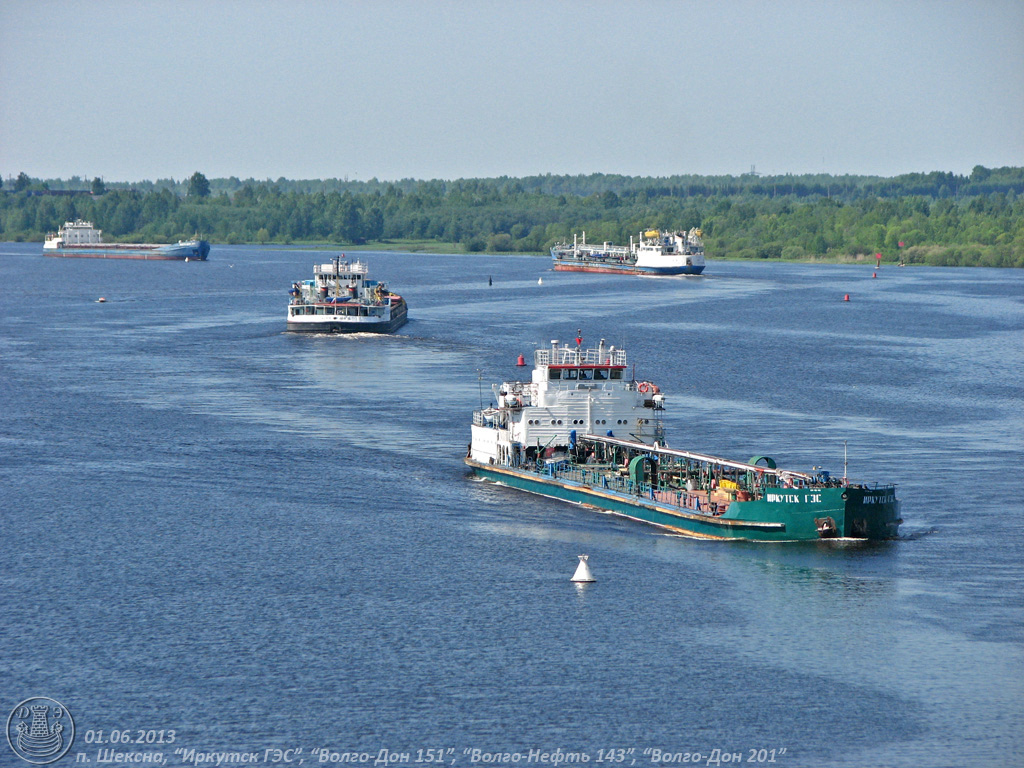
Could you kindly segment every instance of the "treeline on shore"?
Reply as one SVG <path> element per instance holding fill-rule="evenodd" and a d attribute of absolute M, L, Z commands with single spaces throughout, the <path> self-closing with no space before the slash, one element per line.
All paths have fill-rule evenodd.
<path fill-rule="evenodd" d="M 33 179 L 24 173 L 0 186 L 0 240 L 40 241 L 66 221 L 78 218 L 93 221 L 109 240 L 167 242 L 198 234 L 216 243 L 271 243 L 384 244 L 415 240 L 452 244 L 467 252 L 542 252 L 585 231 L 588 242 L 626 243 L 642 229 L 702 229 L 709 258 L 856 260 L 878 254 L 910 264 L 1005 266 L 1024 267 L 1024 167 L 989 169 L 977 165 L 968 177 L 940 172 L 889 177 L 809 175 L 680 176 L 660 178 L 603 175 L 415 181 L 275 180 L 207 179 L 198 171 L 188 179 L 119 183 L 79 179 Z"/>

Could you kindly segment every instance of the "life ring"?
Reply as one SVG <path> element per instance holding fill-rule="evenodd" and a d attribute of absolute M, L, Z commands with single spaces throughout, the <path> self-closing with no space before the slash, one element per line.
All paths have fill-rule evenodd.
<path fill-rule="evenodd" d="M 646 393 L 650 390 L 650 385 L 646 382 L 641 382 L 638 387 L 638 391 L 642 393 Z"/>

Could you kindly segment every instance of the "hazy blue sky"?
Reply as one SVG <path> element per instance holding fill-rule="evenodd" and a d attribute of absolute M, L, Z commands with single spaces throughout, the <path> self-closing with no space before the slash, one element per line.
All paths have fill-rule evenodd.
<path fill-rule="evenodd" d="M 1024 165 L 1024 0 L 657 1 L 597 0 L 582 2 L 498 0 L 345 2 L 193 0 L 0 0 L 0 174 L 126 180 L 186 177 L 198 169 L 210 177 L 400 179 L 599 172 L 644 175 L 743 173 L 754 164 L 763 173 L 894 174 L 938 170 L 969 173 L 973 166 Z"/>

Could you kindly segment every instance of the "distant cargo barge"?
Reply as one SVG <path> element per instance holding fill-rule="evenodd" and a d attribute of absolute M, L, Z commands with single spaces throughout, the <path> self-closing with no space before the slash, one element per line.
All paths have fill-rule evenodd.
<path fill-rule="evenodd" d="M 103 243 L 102 231 L 95 228 L 90 221 L 77 220 L 66 222 L 58 231 L 47 235 L 43 247 L 44 255 L 58 257 L 121 259 L 199 261 L 206 260 L 210 249 L 209 241 L 199 239 L 193 239 L 172 244 L 145 244 Z"/>

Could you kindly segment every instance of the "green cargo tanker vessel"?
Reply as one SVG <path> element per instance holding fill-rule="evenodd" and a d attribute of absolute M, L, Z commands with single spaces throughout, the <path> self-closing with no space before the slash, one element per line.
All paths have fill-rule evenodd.
<path fill-rule="evenodd" d="M 575 348 L 553 341 L 550 348 L 536 350 L 531 382 L 505 382 L 494 387 L 497 405 L 475 412 L 466 462 L 478 477 L 518 489 L 591 506 L 657 526 L 669 532 L 697 538 L 764 541 L 803 541 L 827 539 L 881 540 L 896 537 L 901 523 L 895 485 L 854 483 L 821 470 L 811 473 L 779 469 L 770 457 L 754 456 L 745 463 L 666 447 L 662 422 L 665 398 L 653 383 L 626 378 L 626 351 L 600 343 L 596 349 L 584 349 L 579 336 Z"/>

